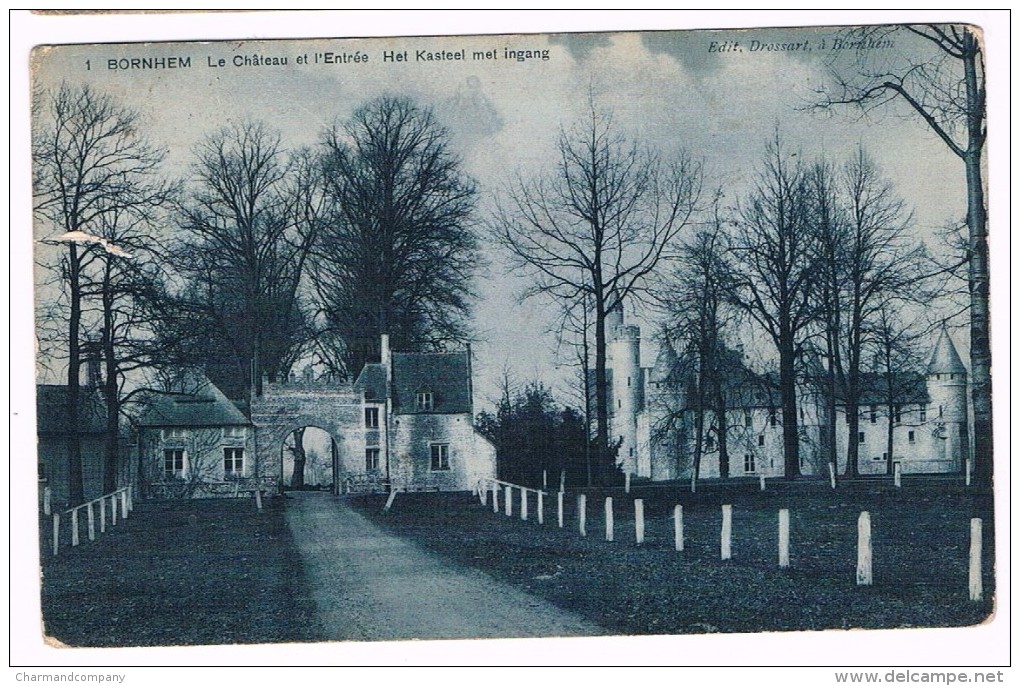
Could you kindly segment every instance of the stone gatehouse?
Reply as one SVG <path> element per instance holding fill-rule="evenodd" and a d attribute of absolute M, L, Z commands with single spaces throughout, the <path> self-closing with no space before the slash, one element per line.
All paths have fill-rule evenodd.
<path fill-rule="evenodd" d="M 470 351 L 447 353 L 406 353 L 389 351 L 387 336 L 383 336 L 381 362 L 367 364 L 353 385 L 304 378 L 264 384 L 262 394 L 251 401 L 251 419 L 255 429 L 255 459 L 263 476 L 275 475 L 278 487 L 282 487 L 284 440 L 297 429 L 313 426 L 324 431 L 333 439 L 333 488 L 336 493 L 353 484 L 389 484 L 405 490 L 470 490 L 481 478 L 496 476 L 495 447 L 474 429 Z"/>

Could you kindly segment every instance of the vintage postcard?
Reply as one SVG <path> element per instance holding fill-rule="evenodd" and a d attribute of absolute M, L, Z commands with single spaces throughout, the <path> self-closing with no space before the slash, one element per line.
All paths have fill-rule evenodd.
<path fill-rule="evenodd" d="M 360 643 L 535 638 L 580 640 L 585 657 L 533 657 L 536 662 L 715 664 L 890 664 L 890 641 L 921 663 L 938 662 L 945 629 L 961 645 L 1000 630 L 1003 586 L 994 493 L 1009 473 L 993 446 L 991 328 L 1003 325 L 1005 301 L 992 296 L 1006 226 L 991 213 L 989 153 L 988 34 L 978 24 L 869 22 L 776 28 L 673 28 L 577 32 L 409 31 L 428 35 L 348 38 L 339 13 L 320 13 L 319 38 L 236 32 L 214 40 L 42 41 L 30 52 L 30 159 L 12 163 L 31 177 L 37 468 L 20 489 L 37 489 L 40 638 L 51 650 Z M 608 637 L 668 637 L 673 656 L 598 655 Z M 754 638 L 783 646 L 850 641 L 866 647 L 849 654 L 742 653 Z"/>

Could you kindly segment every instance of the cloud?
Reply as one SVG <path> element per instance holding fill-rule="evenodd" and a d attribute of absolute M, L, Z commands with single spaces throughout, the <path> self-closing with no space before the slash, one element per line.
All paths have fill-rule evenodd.
<path fill-rule="evenodd" d="M 605 33 L 590 33 L 586 34 L 559 34 L 550 36 L 548 41 L 552 44 L 558 44 L 565 45 L 573 58 L 578 61 L 583 61 L 588 58 L 595 49 L 609 47 L 612 43 L 611 34 Z"/>

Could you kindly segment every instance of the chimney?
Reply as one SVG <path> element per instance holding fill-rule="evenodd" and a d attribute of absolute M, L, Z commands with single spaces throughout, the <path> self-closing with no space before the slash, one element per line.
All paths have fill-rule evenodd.
<path fill-rule="evenodd" d="M 389 335 L 385 333 L 381 334 L 380 361 L 384 366 L 389 366 L 391 362 L 391 356 L 389 344 Z"/>
<path fill-rule="evenodd" d="M 96 341 L 88 340 L 82 347 L 82 353 L 84 360 L 85 373 L 86 377 L 85 382 L 87 386 L 96 388 L 100 386 L 102 381 L 101 366 L 101 361 L 102 357 L 100 344 Z"/>

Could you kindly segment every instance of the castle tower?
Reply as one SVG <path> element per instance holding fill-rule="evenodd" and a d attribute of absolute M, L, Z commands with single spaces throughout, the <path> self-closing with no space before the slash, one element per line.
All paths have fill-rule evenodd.
<path fill-rule="evenodd" d="M 928 421 L 934 427 L 935 445 L 933 459 L 952 462 L 950 469 L 963 469 L 965 460 L 969 455 L 968 409 L 967 398 L 967 371 L 945 327 L 943 327 L 929 363 L 927 373 L 927 387 L 930 400 L 928 411 Z"/>
<path fill-rule="evenodd" d="M 640 366 L 640 327 L 624 323 L 623 310 L 621 306 L 612 310 L 606 324 L 615 323 L 615 328 L 610 330 L 609 355 L 612 374 L 612 397 L 615 405 L 610 408 L 611 422 L 610 442 L 620 442 L 617 458 L 624 472 L 646 477 L 651 474 L 638 474 L 638 442 L 637 417 L 643 408 L 643 378 Z"/>

